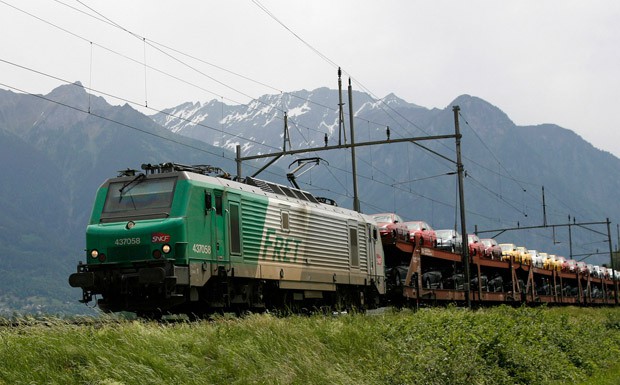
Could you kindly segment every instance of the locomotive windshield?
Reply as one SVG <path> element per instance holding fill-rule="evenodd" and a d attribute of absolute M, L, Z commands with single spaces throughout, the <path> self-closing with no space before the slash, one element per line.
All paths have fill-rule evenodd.
<path fill-rule="evenodd" d="M 175 185 L 176 178 L 165 178 L 149 179 L 143 178 L 137 178 L 129 182 L 114 182 L 109 184 L 107 196 L 102 213 L 117 213 L 131 211 L 158 209 L 168 208 L 171 206 Z"/>

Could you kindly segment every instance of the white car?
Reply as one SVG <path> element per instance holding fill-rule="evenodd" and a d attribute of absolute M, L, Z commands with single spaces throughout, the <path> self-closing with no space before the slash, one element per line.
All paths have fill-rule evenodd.
<path fill-rule="evenodd" d="M 527 250 L 531 257 L 532 262 L 532 266 L 533 266 L 537 268 L 543 268 L 544 264 L 544 260 L 542 256 L 537 250 Z"/>

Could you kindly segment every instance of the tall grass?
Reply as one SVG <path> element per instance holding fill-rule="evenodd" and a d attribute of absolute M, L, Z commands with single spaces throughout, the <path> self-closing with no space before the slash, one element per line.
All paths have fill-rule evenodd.
<path fill-rule="evenodd" d="M 107 321 L 78 326 L 59 319 L 34 322 L 24 319 L 17 325 L 0 327 L 0 384 L 469 384 L 546 384 L 585 383 L 594 378 L 606 384 L 619 371 L 618 358 L 620 351 L 620 309 L 546 308 L 521 308 L 499 307 L 474 311 L 455 308 L 392 312 L 375 315 L 353 314 L 337 316 L 292 316 L 252 315 L 242 318 L 219 317 L 213 320 L 194 323 L 160 323 L 136 321 Z"/>

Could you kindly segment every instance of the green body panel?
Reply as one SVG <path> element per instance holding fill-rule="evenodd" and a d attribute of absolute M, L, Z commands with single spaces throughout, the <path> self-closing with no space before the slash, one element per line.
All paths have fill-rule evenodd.
<path fill-rule="evenodd" d="M 90 250 L 95 249 L 106 255 L 105 263 L 127 263 L 146 260 L 153 260 L 153 251 L 160 248 L 165 243 L 172 245 L 180 245 L 173 248 L 168 258 L 174 258 L 178 254 L 182 259 L 186 254 L 185 250 L 181 250 L 186 243 L 186 224 L 184 218 L 167 218 L 165 219 L 155 219 L 136 221 L 135 227 L 130 230 L 126 229 L 126 221 L 120 222 L 89 225 L 87 229 L 86 238 L 88 259 L 89 263 L 102 263 L 90 257 Z M 168 242 L 163 242 L 156 238 L 158 234 L 164 234 L 170 236 Z"/>
<path fill-rule="evenodd" d="M 268 209 L 269 203 L 267 198 L 254 195 L 250 196 L 241 195 L 241 202 L 242 210 L 241 215 L 242 237 L 242 250 L 244 262 L 258 265 L 261 251 L 263 249 L 266 215 Z"/>
<path fill-rule="evenodd" d="M 105 184 L 98 190 L 86 234 L 86 256 L 89 264 L 130 264 L 134 262 L 154 260 L 153 251 L 160 248 L 165 243 L 169 244 L 173 250 L 164 258 L 174 260 L 177 265 L 207 262 L 222 264 L 237 263 L 258 264 L 264 230 L 265 217 L 268 205 L 268 198 L 226 187 L 216 183 L 208 183 L 214 178 L 202 178 L 206 180 L 178 179 L 168 218 L 150 219 L 140 219 L 129 216 L 114 222 L 101 223 L 102 213 L 108 189 Z M 238 213 L 238 220 L 232 222 L 238 226 L 238 246 L 231 250 L 231 211 Z M 107 258 L 103 262 L 90 256 L 93 249 L 105 254 Z M 127 229 L 126 224 L 131 220 L 136 224 L 132 229 Z"/>

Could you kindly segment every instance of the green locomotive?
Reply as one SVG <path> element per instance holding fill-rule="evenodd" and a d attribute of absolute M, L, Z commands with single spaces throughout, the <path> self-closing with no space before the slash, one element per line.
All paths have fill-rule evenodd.
<path fill-rule="evenodd" d="M 298 308 L 318 306 L 350 307 L 373 307 L 385 292 L 384 254 L 376 224 L 371 217 L 330 204 L 323 203 L 307 192 L 247 177 L 242 183 L 232 180 L 218 169 L 208 166 L 189 166 L 167 163 L 158 165 L 142 165 L 143 172 L 127 170 L 117 177 L 108 180 L 99 188 L 86 234 L 86 263 L 80 262 L 75 273 L 69 277 L 69 285 L 83 289 L 82 302 L 89 303 L 96 295 L 98 307 L 107 312 L 130 311 L 145 315 L 172 313 L 200 314 L 220 310 L 258 310 L 268 308 Z"/>

